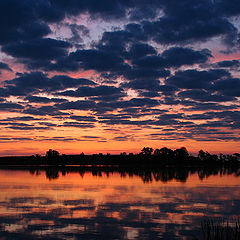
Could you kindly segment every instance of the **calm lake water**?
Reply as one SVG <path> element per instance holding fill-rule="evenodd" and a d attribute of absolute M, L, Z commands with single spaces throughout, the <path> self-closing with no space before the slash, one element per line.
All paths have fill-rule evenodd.
<path fill-rule="evenodd" d="M 226 175 L 218 173 L 214 175 L 205 174 L 194 171 L 182 173 L 185 177 L 178 176 L 173 172 L 169 173 L 159 172 L 142 172 L 138 174 L 111 172 L 58 172 L 52 169 L 51 172 L 22 170 L 0 170 L 0 240 L 41 239 L 102 239 L 106 240 L 113 239 L 191 239 L 195 236 L 201 238 L 201 222 L 205 217 L 218 218 L 224 217 L 233 219 L 240 216 L 240 179 L 235 173 Z"/>

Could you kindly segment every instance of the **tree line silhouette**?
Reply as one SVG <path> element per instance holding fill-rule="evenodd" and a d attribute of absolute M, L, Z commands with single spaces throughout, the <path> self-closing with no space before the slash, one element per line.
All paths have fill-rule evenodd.
<path fill-rule="evenodd" d="M 223 165 L 240 166 L 240 153 L 234 153 L 233 155 L 215 154 L 211 154 L 206 151 L 200 150 L 197 156 L 190 155 L 185 147 L 183 147 L 173 150 L 169 148 L 165 147 L 158 149 L 154 149 L 150 147 L 143 147 L 140 153 L 136 154 L 123 152 L 118 155 L 104 154 L 100 153 L 98 154 L 86 155 L 82 152 L 81 154 L 75 155 L 70 155 L 60 154 L 57 150 L 49 149 L 44 156 L 37 154 L 27 157 L 0 157 L 0 166 L 29 165 L 29 166 L 36 165 L 57 166 L 78 165 L 82 166 L 86 165 L 97 166 L 156 166 L 186 166 Z"/>

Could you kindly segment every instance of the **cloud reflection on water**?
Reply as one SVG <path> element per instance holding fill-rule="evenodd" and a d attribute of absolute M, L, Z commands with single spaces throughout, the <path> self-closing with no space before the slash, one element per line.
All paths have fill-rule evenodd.
<path fill-rule="evenodd" d="M 146 184 L 136 175 L 121 178 L 120 174 L 107 175 L 103 174 L 101 178 L 92 175 L 88 173 L 82 178 L 70 172 L 64 177 L 60 175 L 58 180 L 50 181 L 44 177 L 44 172 L 40 171 L 40 175 L 30 175 L 27 171 L 13 172 L 0 170 L 1 183 L 0 210 L 0 235 L 2 240 L 17 239 L 102 239 L 180 239 L 184 236 L 189 239 L 200 234 L 200 223 L 204 216 L 215 218 L 233 218 L 240 215 L 239 185 L 234 185 L 221 184 L 221 178 L 236 178 L 231 175 L 227 175 L 210 177 L 202 181 L 191 172 L 185 183 L 175 179 L 176 184 L 172 181 L 168 182 L 154 181 Z M 18 173 L 26 180 L 21 182 L 17 180 Z M 194 185 L 190 183 L 197 180 Z M 211 183 L 214 178 L 215 184 Z M 6 172 L 9 174 L 7 179 Z"/>

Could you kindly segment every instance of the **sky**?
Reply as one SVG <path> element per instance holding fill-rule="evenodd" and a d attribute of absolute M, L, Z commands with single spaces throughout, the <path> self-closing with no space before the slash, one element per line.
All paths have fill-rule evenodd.
<path fill-rule="evenodd" d="M 240 0 L 234 0 L 118 0 L 0 0 L 0 9 L 0 156 L 43 154 L 50 148 L 66 154 L 77 154 L 82 152 L 90 154 L 99 152 L 117 154 L 123 151 L 137 153 L 146 145 L 155 148 L 168 147 L 174 149 L 185 146 L 191 154 L 201 149 L 214 153 L 230 153 L 239 152 L 240 146 L 240 72 Z"/>

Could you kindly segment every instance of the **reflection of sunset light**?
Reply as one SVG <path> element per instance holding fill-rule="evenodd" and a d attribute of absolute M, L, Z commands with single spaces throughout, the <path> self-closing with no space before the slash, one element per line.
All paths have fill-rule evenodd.
<path fill-rule="evenodd" d="M 194 221 L 200 222 L 205 216 L 222 217 L 222 207 L 230 201 L 234 201 L 239 199 L 239 179 L 233 175 L 212 175 L 202 180 L 199 179 L 198 174 L 190 174 L 186 182 L 180 182 L 176 180 L 172 180 L 164 183 L 154 180 L 150 183 L 144 183 L 140 177 L 136 176 L 128 176 L 122 177 L 117 173 L 107 175 L 103 173 L 102 177 L 98 176 L 92 176 L 92 172 L 85 172 L 84 177 L 77 173 L 67 173 L 64 177 L 59 173 L 59 178 L 49 181 L 46 177 L 44 171 L 39 171 L 38 175 L 32 175 L 27 171 L 18 171 L 0 170 L 1 192 L 0 200 L 1 204 L 0 209 L 0 219 L 3 218 L 2 224 L 4 224 L 4 216 L 11 218 L 19 215 L 24 216 L 24 223 L 20 221 L 16 224 L 12 224 L 4 225 L 4 229 L 9 232 L 21 231 L 25 225 L 30 226 L 46 226 L 42 232 L 36 229 L 32 234 L 44 236 L 56 234 L 55 224 L 62 221 L 66 224 L 57 232 L 66 233 L 85 232 L 89 230 L 87 225 L 101 224 L 100 218 L 111 224 L 118 224 L 126 233 L 129 239 L 134 239 L 135 236 L 139 236 L 141 229 L 146 228 L 146 224 L 150 224 L 150 228 L 160 233 L 165 233 L 167 224 L 170 224 L 176 227 L 175 234 L 181 236 L 182 232 L 178 232 L 180 225 L 189 229 L 200 227 Z M 31 219 L 28 220 L 29 208 L 31 212 Z M 130 219 L 135 225 L 128 226 Z M 231 213 L 233 217 L 235 213 Z M 229 208 L 225 211 L 230 211 Z"/>

